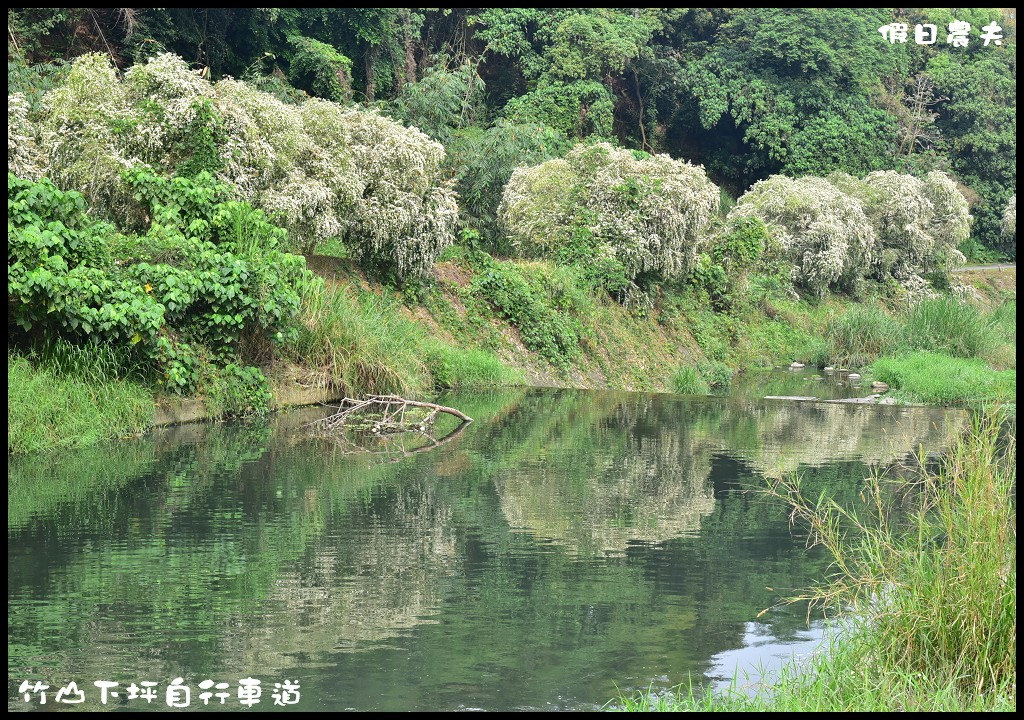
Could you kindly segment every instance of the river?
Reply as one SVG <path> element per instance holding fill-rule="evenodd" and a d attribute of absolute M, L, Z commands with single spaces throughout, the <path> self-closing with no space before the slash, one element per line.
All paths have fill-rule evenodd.
<path fill-rule="evenodd" d="M 106 708 L 166 709 L 164 690 L 176 677 L 189 686 L 194 709 L 203 679 L 231 684 L 223 709 L 243 709 L 235 692 L 240 678 L 262 681 L 262 709 L 273 709 L 274 682 L 299 685 L 298 710 L 590 709 L 634 688 L 665 689 L 689 680 L 715 683 L 811 650 L 822 632 L 800 606 L 779 605 L 780 598 L 823 577 L 828 561 L 789 526 L 786 509 L 752 491 L 768 476 L 798 471 L 807 487 L 855 503 L 867 473 L 905 458 L 920 446 L 940 451 L 963 420 L 959 410 L 766 401 L 747 396 L 699 397 L 595 391 L 517 390 L 451 394 L 442 399 L 476 419 L 457 438 L 431 451 L 411 455 L 347 454 L 335 443 L 307 437 L 301 425 L 326 412 L 319 408 L 285 413 L 263 422 L 180 426 L 95 449 L 9 458 L 9 709 L 43 708 L 35 695 L 26 703 L 18 688 L 25 679 L 51 685 L 51 692 L 73 680 L 86 694 L 81 708 L 100 708 L 95 681 L 158 683 L 156 701 L 110 699 Z"/>

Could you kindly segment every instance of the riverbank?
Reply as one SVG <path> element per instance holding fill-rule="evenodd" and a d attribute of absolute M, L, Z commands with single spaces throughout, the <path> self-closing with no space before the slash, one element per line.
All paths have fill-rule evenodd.
<path fill-rule="evenodd" d="M 317 255 L 309 264 L 324 282 L 304 299 L 299 335 L 263 366 L 268 391 L 265 399 L 213 386 L 193 397 L 170 395 L 135 377 L 119 359 L 73 350 L 73 360 L 8 351 L 8 452 L 82 446 L 137 435 L 157 425 L 264 413 L 278 408 L 328 401 L 349 394 L 392 391 L 422 398 L 442 389 L 523 385 L 700 394 L 729 385 L 736 373 L 752 373 L 797 361 L 813 366 L 844 365 L 888 383 L 896 401 L 957 406 L 1015 397 L 1015 271 L 972 272 L 964 276 L 976 293 L 970 304 L 949 299 L 927 302 L 908 312 L 899 310 L 897 301 L 877 297 L 858 301 L 836 296 L 823 300 L 796 299 L 772 286 L 770 277 L 749 277 L 746 291 L 727 308 L 717 310 L 694 287 L 663 287 L 646 307 L 626 307 L 603 292 L 595 292 L 577 269 L 544 262 L 502 260 L 458 250 L 436 265 L 431 280 L 403 293 L 371 282 L 344 259 Z"/>
<path fill-rule="evenodd" d="M 831 579 L 804 598 L 845 609 L 832 619 L 832 628 L 847 628 L 807 661 L 790 661 L 775 678 L 749 688 L 738 678 L 725 691 L 713 692 L 692 685 L 660 696 L 647 693 L 622 697 L 611 705 L 630 711 L 916 711 L 1012 711 L 1016 706 L 1015 428 L 1005 433 L 998 410 L 977 416 L 934 471 L 920 470 L 911 489 L 897 502 L 884 480 L 867 484 L 865 510 L 858 511 L 829 500 L 808 500 L 794 481 L 775 486 L 770 493 L 787 501 L 815 544 L 826 548 L 834 561 Z M 886 598 L 880 601 L 877 588 L 887 588 Z"/>

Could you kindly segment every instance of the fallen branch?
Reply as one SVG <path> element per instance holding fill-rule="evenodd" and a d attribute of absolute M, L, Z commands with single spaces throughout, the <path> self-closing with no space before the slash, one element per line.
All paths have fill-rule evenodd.
<path fill-rule="evenodd" d="M 336 412 L 326 417 L 316 420 L 304 425 L 322 433 L 338 432 L 344 430 L 349 424 L 360 421 L 375 433 L 380 435 L 390 433 L 414 431 L 424 432 L 433 425 L 439 413 L 448 414 L 460 420 L 462 424 L 471 423 L 472 419 L 457 409 L 432 403 L 409 400 L 395 395 L 373 395 L 363 399 L 344 398 L 340 403 Z M 425 416 L 406 422 L 406 412 L 411 408 L 425 409 L 429 411 Z"/>

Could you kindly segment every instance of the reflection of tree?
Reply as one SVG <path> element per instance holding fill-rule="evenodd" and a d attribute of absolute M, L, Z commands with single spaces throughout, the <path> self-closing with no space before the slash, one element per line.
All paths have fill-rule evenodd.
<path fill-rule="evenodd" d="M 291 667 L 296 653 L 311 654 L 370 649 L 418 625 L 433 622 L 458 561 L 452 511 L 427 484 L 408 477 L 409 485 L 394 487 L 370 507 L 349 516 L 347 522 L 359 530 L 340 539 L 327 534 L 313 542 L 299 568 L 286 570 L 277 578 L 266 603 L 273 611 L 271 623 L 243 623 L 231 642 L 240 643 L 239 654 L 246 659 L 242 666 Z"/>
<path fill-rule="evenodd" d="M 542 403 L 528 407 L 539 419 L 530 425 L 532 435 L 521 436 L 521 445 L 493 470 L 493 478 L 508 524 L 558 541 L 579 551 L 623 550 L 632 541 L 658 542 L 699 531 L 701 519 L 714 509 L 713 491 L 708 480 L 712 455 L 722 452 L 740 459 L 765 475 L 853 459 L 874 465 L 892 462 L 923 446 L 942 449 L 963 418 L 958 411 L 816 403 L 789 403 L 719 399 L 685 400 L 668 396 L 629 395 L 614 393 L 568 393 L 548 416 Z"/>
<path fill-rule="evenodd" d="M 820 466 L 828 463 L 854 460 L 873 465 L 887 464 L 919 449 L 922 445 L 933 452 L 944 448 L 963 421 L 962 411 L 954 410 L 820 403 L 728 400 L 722 399 L 719 424 L 707 431 L 706 442 L 721 450 L 742 458 L 762 473 L 773 474 L 795 471 L 801 465 Z"/>
<path fill-rule="evenodd" d="M 701 517 L 711 512 L 714 506 L 713 491 L 707 481 L 710 456 L 691 445 L 688 433 L 669 427 L 642 423 L 630 418 L 632 407 L 615 404 L 604 418 L 588 423 L 590 437 L 585 438 L 586 454 L 576 452 L 572 444 L 578 437 L 553 436 L 545 448 L 544 468 L 530 462 L 497 471 L 493 478 L 507 521 L 512 528 L 526 528 L 580 550 L 622 550 L 633 540 L 660 541 L 699 530 Z"/>

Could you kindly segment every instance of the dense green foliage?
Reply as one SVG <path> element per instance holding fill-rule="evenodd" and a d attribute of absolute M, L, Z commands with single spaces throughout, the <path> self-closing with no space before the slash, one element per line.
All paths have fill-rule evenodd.
<path fill-rule="evenodd" d="M 60 338 L 128 350 L 140 359 L 145 372 L 173 392 L 193 393 L 209 382 L 259 387 L 264 383 L 258 369 L 241 369 L 235 360 L 257 355 L 261 346 L 277 344 L 294 335 L 301 293 L 310 276 L 303 258 L 280 250 L 286 232 L 268 222 L 261 212 L 231 199 L 227 189 L 206 175 L 168 180 L 141 169 L 127 173 L 126 181 L 135 191 L 140 208 L 151 219 L 144 232 L 123 234 L 121 229 L 92 217 L 81 194 L 61 191 L 46 179 L 36 182 L 8 175 L 9 315 L 25 342 L 48 343 Z"/>
<path fill-rule="evenodd" d="M 702 163 L 711 179 L 735 196 L 773 174 L 824 176 L 837 171 L 859 176 L 886 169 L 923 175 L 932 169 L 949 172 L 972 191 L 973 237 L 982 245 L 1015 251 L 1015 243 L 1000 235 L 1001 214 L 1015 190 L 1015 23 L 997 9 L 779 8 L 597 9 L 210 8 L 20 8 L 8 12 L 11 91 L 43 88 L 48 83 L 26 82 L 23 60 L 43 66 L 93 51 L 109 53 L 124 68 L 168 50 L 213 78 L 243 77 L 284 96 L 283 78 L 316 97 L 372 103 L 450 146 L 459 145 L 463 131 L 486 131 L 497 122 L 536 126 L 568 139 L 594 138 Z M 955 19 L 971 24 L 967 48 L 945 42 L 946 26 Z M 889 43 L 877 29 L 892 22 L 909 25 L 907 43 Z M 915 24 L 935 24 L 939 34 L 934 44 L 914 43 Z M 981 28 L 995 21 L 1002 28 L 1002 43 L 982 43 Z M 467 169 L 458 161 L 449 169 L 460 178 Z M 487 218 L 475 209 L 466 219 Z"/>

